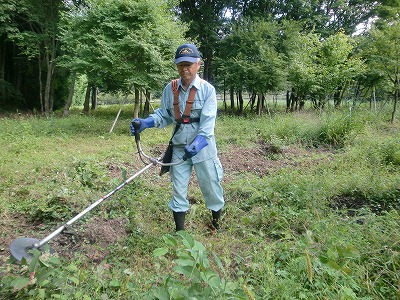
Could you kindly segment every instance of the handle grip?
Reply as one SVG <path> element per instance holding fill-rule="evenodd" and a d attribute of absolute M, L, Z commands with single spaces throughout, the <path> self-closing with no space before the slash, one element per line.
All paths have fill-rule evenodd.
<path fill-rule="evenodd" d="M 140 121 L 136 120 L 132 121 L 132 124 L 135 130 L 134 134 L 135 138 L 135 142 L 139 142 L 140 140 L 140 134 L 139 130 L 141 125 Z"/>

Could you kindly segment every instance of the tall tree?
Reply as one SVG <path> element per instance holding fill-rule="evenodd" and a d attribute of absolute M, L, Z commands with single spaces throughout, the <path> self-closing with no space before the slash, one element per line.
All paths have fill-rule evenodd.
<path fill-rule="evenodd" d="M 382 91 L 385 91 L 393 97 L 393 108 L 391 122 L 394 122 L 400 89 L 400 82 L 399 78 L 400 68 L 400 58 L 398 54 L 400 51 L 400 21 L 398 20 L 388 22 L 385 24 L 380 24 L 379 28 L 374 28 L 362 38 L 363 43 L 362 46 L 363 51 L 361 53 L 368 63 L 369 70 L 369 74 L 373 74 L 375 81 L 370 83 L 375 86 L 379 86 Z"/>
<path fill-rule="evenodd" d="M 341 95 L 344 91 L 347 85 L 363 73 L 365 67 L 362 60 L 352 55 L 355 45 L 352 38 L 340 32 L 323 40 L 320 35 L 315 33 L 310 33 L 304 34 L 299 32 L 296 34 L 292 32 L 285 35 L 286 39 L 284 43 L 287 50 L 288 62 L 288 79 L 293 89 L 300 101 L 310 98 L 316 108 L 324 105 L 326 101 L 332 98 L 336 93 L 340 94 L 335 103 L 336 107 L 340 105 Z"/>
<path fill-rule="evenodd" d="M 74 11 L 66 16 L 62 39 L 65 54 L 62 60 L 63 65 L 79 73 L 87 75 L 89 83 L 110 92 L 120 91 L 127 92 L 133 87 L 136 89 L 159 88 L 174 75 L 173 60 L 173 54 L 178 44 L 183 42 L 183 35 L 187 29 L 180 23 L 175 21 L 165 1 L 160 0 L 150 1 L 144 0 L 132 1 L 116 0 L 98 0 L 89 2 L 88 9 Z"/>
<path fill-rule="evenodd" d="M 202 54 L 204 63 L 203 76 L 206 80 L 213 81 L 212 66 L 212 62 L 216 53 L 221 36 L 225 33 L 225 23 L 233 16 L 230 14 L 235 6 L 235 1 L 229 0 L 181 0 L 177 9 L 178 16 L 181 20 L 189 25 L 189 30 L 187 31 L 186 38 L 192 41 L 197 41 L 199 44 L 199 49 Z"/>
<path fill-rule="evenodd" d="M 41 109 L 48 116 L 53 108 L 53 99 L 51 96 L 53 78 L 59 49 L 58 30 L 58 25 L 61 13 L 64 8 L 64 2 L 60 0 L 56 1 L 48 0 L 22 0 L 23 5 L 17 6 L 19 21 L 18 31 L 8 35 L 22 50 L 22 54 L 31 59 L 36 59 L 38 66 L 38 74 L 39 90 Z"/>
<path fill-rule="evenodd" d="M 264 97 L 264 93 L 279 90 L 284 87 L 286 71 L 284 64 L 283 58 L 278 51 L 280 28 L 277 24 L 271 22 L 244 20 L 234 27 L 232 34 L 222 41 L 221 46 L 221 58 L 218 60 L 219 72 L 225 75 L 223 79 L 228 86 L 233 88 L 240 93 L 244 90 L 251 91 L 254 96 L 258 95 L 258 100 L 257 107 L 261 110 Z M 240 112 L 244 105 L 240 105 Z"/>
<path fill-rule="evenodd" d="M 355 32 L 358 25 L 367 21 L 376 16 L 380 2 L 385 2 L 385 0 L 378 1 L 372 0 L 290 0 L 292 1 L 280 0 L 271 1 L 265 0 L 244 0 L 239 2 L 242 9 L 242 16 L 247 17 L 261 17 L 273 20 L 281 21 L 285 20 L 302 22 L 305 30 L 313 30 L 323 36 L 328 36 L 335 33 L 340 29 L 344 30 L 347 34 L 351 34 Z"/>

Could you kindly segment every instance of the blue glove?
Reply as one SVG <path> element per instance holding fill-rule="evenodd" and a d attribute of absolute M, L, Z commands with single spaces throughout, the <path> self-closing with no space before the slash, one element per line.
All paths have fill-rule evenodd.
<path fill-rule="evenodd" d="M 184 148 L 185 153 L 183 157 L 184 161 L 185 160 L 192 157 L 196 155 L 200 150 L 208 145 L 208 143 L 205 137 L 200 135 L 198 135 L 190 145 L 185 146 L 185 150 Z"/>
<path fill-rule="evenodd" d="M 143 131 L 144 129 L 154 127 L 154 119 L 151 117 L 149 117 L 145 119 L 136 118 L 131 121 L 130 127 L 132 135 L 134 135 L 135 131 L 135 129 L 133 125 L 133 122 L 138 122 L 140 123 L 140 127 L 138 131 L 139 133 Z"/>

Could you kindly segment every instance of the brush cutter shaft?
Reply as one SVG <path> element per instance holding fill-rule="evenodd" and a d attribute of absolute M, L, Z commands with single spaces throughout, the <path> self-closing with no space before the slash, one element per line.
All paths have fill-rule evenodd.
<path fill-rule="evenodd" d="M 123 188 L 126 185 L 145 171 L 153 165 L 153 163 L 150 163 L 138 172 L 130 177 L 113 190 L 92 204 L 80 213 L 63 225 L 61 226 L 46 237 L 38 242 L 39 243 L 33 245 L 37 248 L 45 244 L 59 234 L 67 227 L 71 225 L 82 217 L 105 200 L 107 199 L 116 192 Z"/>

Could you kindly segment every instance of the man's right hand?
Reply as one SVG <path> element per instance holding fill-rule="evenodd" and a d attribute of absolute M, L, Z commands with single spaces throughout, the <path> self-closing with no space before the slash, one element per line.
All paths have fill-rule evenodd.
<path fill-rule="evenodd" d="M 151 117 L 149 117 L 145 119 L 138 118 L 134 118 L 131 122 L 130 127 L 132 136 L 133 134 L 134 136 L 136 129 L 135 131 L 134 122 L 141 124 L 138 130 L 139 133 L 143 131 L 144 129 L 154 127 L 154 119 Z"/>

